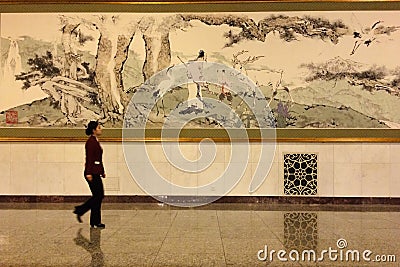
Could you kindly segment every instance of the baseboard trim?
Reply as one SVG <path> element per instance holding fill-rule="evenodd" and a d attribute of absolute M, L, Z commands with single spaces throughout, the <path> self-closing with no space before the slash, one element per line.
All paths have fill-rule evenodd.
<path fill-rule="evenodd" d="M 400 205 L 400 197 L 325 197 L 283 196 L 225 196 L 212 203 L 262 204 L 294 204 L 317 205 Z M 0 203 L 77 203 L 85 201 L 90 196 L 84 195 L 66 196 L 44 195 L 0 195 Z M 158 203 L 160 202 L 150 196 L 142 195 L 120 195 L 118 196 L 105 196 L 103 203 Z M 190 202 L 195 203 L 200 201 L 197 197 L 187 196 L 175 196 L 173 197 L 168 197 L 170 203 L 175 203 Z M 209 197 L 204 197 L 200 202 L 204 202 L 203 200 Z"/>

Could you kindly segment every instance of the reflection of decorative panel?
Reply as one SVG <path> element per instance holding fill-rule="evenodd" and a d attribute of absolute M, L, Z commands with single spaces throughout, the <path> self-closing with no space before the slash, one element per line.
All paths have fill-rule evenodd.
<path fill-rule="evenodd" d="M 284 154 L 284 195 L 317 195 L 317 154 L 301 154 L 297 153 L 295 154 Z"/>
<path fill-rule="evenodd" d="M 284 213 L 284 245 L 287 250 L 294 250 L 300 251 L 313 249 L 314 251 L 317 247 L 318 241 L 317 215 L 316 213 L 300 212 L 302 213 L 295 212 L 291 213 Z"/>

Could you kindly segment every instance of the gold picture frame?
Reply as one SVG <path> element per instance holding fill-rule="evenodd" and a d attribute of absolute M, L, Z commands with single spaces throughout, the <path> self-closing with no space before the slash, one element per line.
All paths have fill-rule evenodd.
<path fill-rule="evenodd" d="M 394 1 L 292 1 L 206 1 L 144 1 L 140 2 L 122 1 L 115 2 L 99 1 L 88 2 L 82 1 L 5 1 L 1 0 L 0 5 L 1 14 L 14 13 L 82 13 L 88 12 L 99 13 L 103 12 L 140 13 L 207 13 L 230 12 L 298 12 L 317 11 L 324 12 L 338 11 L 371 12 L 381 12 L 400 11 L 400 1 Z M 261 138 L 260 129 L 247 129 L 247 133 L 251 142 L 269 141 L 286 142 L 372 142 L 395 143 L 400 141 L 400 128 L 386 128 L 382 129 L 374 128 L 350 128 L 276 128 L 276 137 L 272 140 Z M 65 142 L 82 141 L 86 139 L 82 128 L 30 127 L 12 127 L 0 127 L 0 142 Z M 162 139 L 160 129 L 146 129 L 145 141 L 172 141 L 197 142 L 205 138 L 210 138 L 218 142 L 240 141 L 240 139 L 231 140 L 224 129 L 182 129 L 179 138 Z M 104 132 L 103 141 L 110 142 L 120 142 L 122 138 L 122 128 L 106 128 Z M 142 138 L 129 138 L 133 141 L 142 140 Z"/>

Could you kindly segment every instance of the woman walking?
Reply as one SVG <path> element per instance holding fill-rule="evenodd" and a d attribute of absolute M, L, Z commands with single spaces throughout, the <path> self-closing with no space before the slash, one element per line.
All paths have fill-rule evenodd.
<path fill-rule="evenodd" d="M 92 193 L 92 197 L 83 204 L 75 207 L 75 209 L 73 213 L 77 215 L 77 220 L 82 223 L 81 215 L 82 216 L 91 209 L 90 222 L 91 227 L 98 228 L 105 228 L 105 224 L 101 223 L 101 206 L 104 195 L 104 189 L 102 181 L 102 178 L 105 178 L 105 174 L 102 159 L 103 150 L 97 138 L 103 133 L 101 127 L 97 121 L 90 121 L 85 132 L 89 137 L 85 146 L 86 156 L 84 176 Z"/>

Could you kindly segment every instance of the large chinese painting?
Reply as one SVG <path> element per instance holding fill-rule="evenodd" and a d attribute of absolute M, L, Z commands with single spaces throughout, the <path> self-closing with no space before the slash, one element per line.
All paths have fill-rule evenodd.
<path fill-rule="evenodd" d="M 160 72 L 173 74 L 172 68 L 198 61 L 223 65 L 248 77 L 260 90 L 270 111 L 270 126 L 281 128 L 400 128 L 400 11 L 316 11 L 312 12 L 180 13 L 1 13 L 0 127 L 82 127 L 89 120 L 99 120 L 105 127 L 121 129 L 130 100 L 149 79 Z M 221 72 L 216 74 L 217 83 L 181 84 L 164 92 L 149 112 L 146 128 L 160 128 L 173 111 L 183 103 L 190 103 L 181 112 L 198 113 L 201 117 L 187 122 L 185 128 L 222 128 L 221 121 L 207 115 L 219 112 L 209 107 L 209 112 L 203 112 L 202 99 L 211 98 L 217 102 L 224 103 L 236 112 L 247 128 L 261 127 L 254 119 L 252 107 L 243 102 L 243 96 L 231 90 L 224 81 L 229 78 L 229 73 Z"/>

